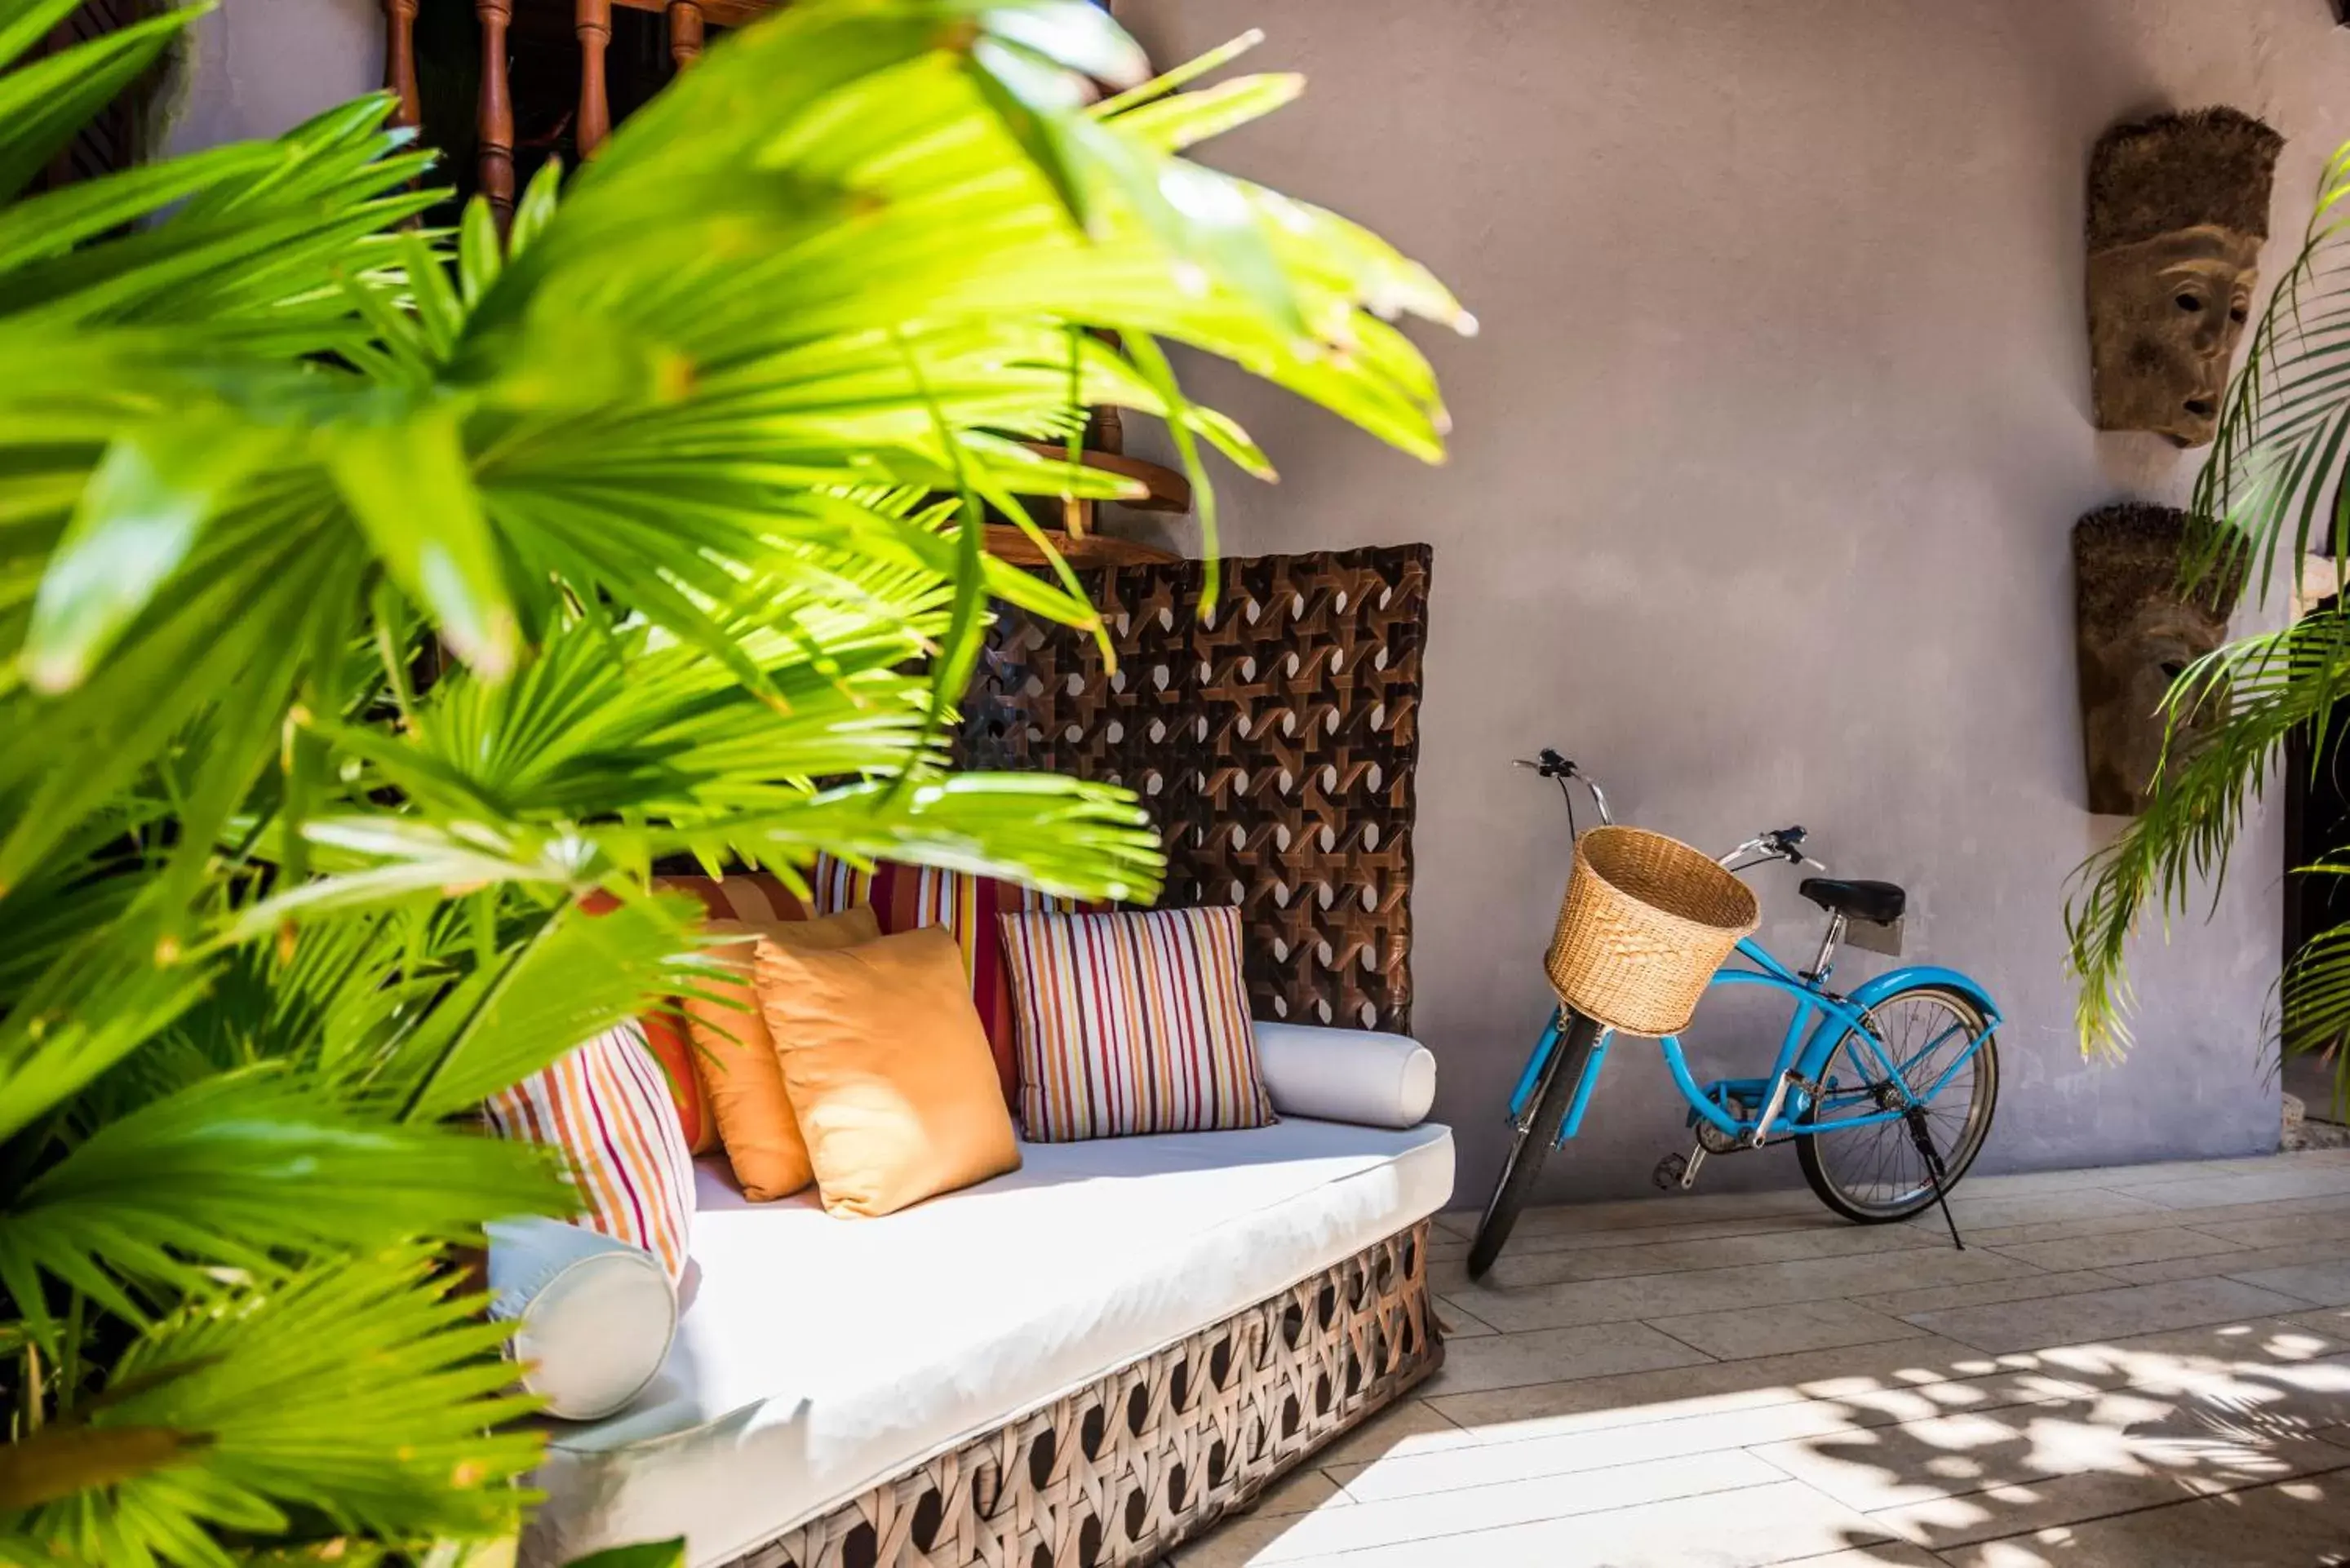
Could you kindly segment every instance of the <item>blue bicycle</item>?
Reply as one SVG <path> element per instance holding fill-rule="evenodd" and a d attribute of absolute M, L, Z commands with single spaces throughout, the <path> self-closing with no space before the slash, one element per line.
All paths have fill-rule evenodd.
<path fill-rule="evenodd" d="M 1828 926 L 1810 969 L 1795 971 L 1749 937 L 1713 975 L 1711 986 L 1758 985 L 1785 995 L 1794 1009 L 1769 1074 L 1698 1085 L 1675 1034 L 1657 1037 L 1659 1054 L 1687 1104 L 1696 1142 L 1689 1155 L 1670 1154 L 1657 1170 L 1658 1185 L 1688 1190 L 1706 1158 L 1793 1141 L 1807 1184 L 1830 1210 L 1857 1223 L 1898 1222 L 1939 1204 L 1956 1244 L 1964 1247 L 1943 1199 L 1972 1165 L 1990 1131 L 1998 1093 L 1997 1009 L 1985 988 L 1960 971 L 1929 965 L 1896 968 L 1843 995 L 1827 985 L 1840 942 L 1898 955 L 1907 893 L 1893 883 L 1806 877 L 1798 891 L 1827 913 Z M 1497 1259 L 1550 1151 L 1577 1135 L 1615 1033 L 1562 1002 L 1533 1051 L 1509 1104 L 1513 1144 L 1467 1261 L 1470 1276 L 1482 1277 Z M 1806 832 L 1800 826 L 1763 833 L 1719 859 L 1733 874 L 1776 861 L 1826 870 L 1802 852 Z M 1612 822 L 1603 790 L 1572 763 L 1548 749 L 1524 765 L 1558 783 L 1573 820 L 1572 780 L 1587 789 L 1603 825 Z"/>

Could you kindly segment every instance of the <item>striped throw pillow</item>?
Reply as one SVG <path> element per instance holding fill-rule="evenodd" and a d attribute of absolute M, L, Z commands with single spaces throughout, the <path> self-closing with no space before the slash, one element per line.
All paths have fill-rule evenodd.
<path fill-rule="evenodd" d="M 1239 910 L 1219 908 L 1101 914 L 1021 913 L 1000 917 L 1018 1030 L 1021 1114 L 1024 1134 L 1031 1142 L 1057 1142 L 1129 1135 L 1258 1127 L 1276 1119 L 1262 1083 L 1243 984 Z"/>
<path fill-rule="evenodd" d="M 694 1185 L 691 1156 L 660 1067 L 654 1059 L 637 1023 L 629 1021 L 606 1031 L 514 1086 L 489 1097 L 484 1110 L 498 1136 L 550 1145 L 559 1150 L 583 1205 L 582 1222 L 596 1231 L 656 1254 L 674 1283 L 681 1277 L 688 1261 Z"/>
<path fill-rule="evenodd" d="M 945 927 L 956 940 L 1008 1108 L 1020 1109 L 1016 1012 L 1005 964 L 999 918 L 1004 915 L 1033 911 L 1090 912 L 1097 907 L 1053 896 L 1016 883 L 931 867 L 881 861 L 869 874 L 830 856 L 821 856 L 808 875 L 819 913 L 831 913 L 869 903 L 886 936 L 931 926 Z"/>

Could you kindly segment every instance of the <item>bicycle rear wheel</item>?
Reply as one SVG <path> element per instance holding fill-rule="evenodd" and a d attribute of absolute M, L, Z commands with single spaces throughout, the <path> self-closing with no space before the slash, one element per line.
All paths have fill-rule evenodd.
<path fill-rule="evenodd" d="M 1596 1022 L 1570 1012 L 1567 1026 L 1563 1030 L 1534 1093 L 1530 1109 L 1516 1131 L 1503 1170 L 1485 1210 L 1466 1262 L 1471 1279 L 1482 1278 L 1497 1260 L 1536 1180 L 1549 1151 L 1555 1143 L 1577 1086 L 1584 1075 L 1603 1028 Z"/>
<path fill-rule="evenodd" d="M 1833 1211 L 1858 1223 L 1885 1223 L 1908 1219 L 1935 1204 L 1932 1173 L 1906 1121 L 1897 1119 L 1848 1130 L 1828 1130 L 1796 1138 L 1799 1164 L 1814 1194 Z M 1865 1014 L 1912 1097 L 1923 1098 L 1988 1025 L 1973 1000 L 1951 988 L 1921 984 L 1880 1000 Z M 1991 1124 L 2000 1083 L 1995 1036 L 1987 1040 L 1922 1107 L 1929 1134 L 1944 1164 L 1943 1192 L 1954 1189 L 1979 1154 Z M 1848 1033 L 1828 1059 L 1822 1081 L 1835 1081 L 1835 1097 L 1856 1112 L 1898 1109 L 1906 1099 L 1856 1035 Z"/>

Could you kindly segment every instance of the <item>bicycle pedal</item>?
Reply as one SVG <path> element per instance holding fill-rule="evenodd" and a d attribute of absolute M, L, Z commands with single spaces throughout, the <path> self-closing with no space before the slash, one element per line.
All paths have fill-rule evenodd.
<path fill-rule="evenodd" d="M 1652 1173 L 1652 1181 L 1659 1189 L 1669 1191 L 1685 1189 L 1689 1168 L 1689 1157 L 1677 1152 L 1666 1156 L 1659 1161 Z"/>

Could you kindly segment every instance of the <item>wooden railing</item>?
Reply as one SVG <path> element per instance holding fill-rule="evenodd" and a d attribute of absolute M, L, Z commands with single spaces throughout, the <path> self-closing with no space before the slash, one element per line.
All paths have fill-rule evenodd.
<path fill-rule="evenodd" d="M 579 84 L 573 134 L 578 156 L 590 158 L 610 133 L 612 120 L 606 66 L 614 5 L 666 15 L 670 55 L 677 68 L 685 69 L 703 50 L 706 26 L 737 26 L 768 9 L 779 0 L 472 0 L 480 25 L 482 54 L 477 107 L 477 188 L 489 200 L 502 232 L 510 220 L 515 195 L 515 123 L 507 40 L 517 5 L 536 9 L 567 5 L 579 49 Z M 387 25 L 387 86 L 398 99 L 397 122 L 412 127 L 422 126 L 414 34 L 421 0 L 381 0 Z"/>

